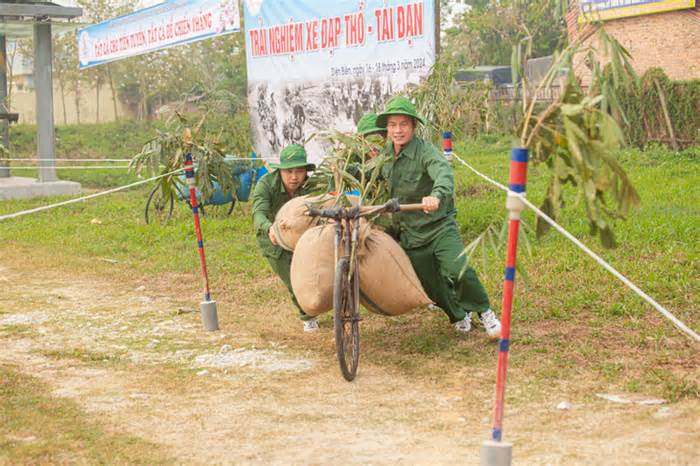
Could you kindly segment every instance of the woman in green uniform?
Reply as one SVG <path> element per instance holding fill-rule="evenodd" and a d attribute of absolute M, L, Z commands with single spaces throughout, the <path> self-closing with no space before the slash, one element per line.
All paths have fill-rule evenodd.
<path fill-rule="evenodd" d="M 388 102 L 384 111 L 378 115 L 376 126 L 387 129 L 388 141 L 381 154 L 388 158 L 382 167 L 382 175 L 389 183 L 390 196 L 398 198 L 401 203 L 423 203 L 424 212 L 397 213 L 393 215 L 393 230 L 411 262 L 427 294 L 447 315 L 457 331 L 465 333 L 471 329 L 472 312 L 476 312 L 488 335 L 493 338 L 500 337 L 501 325 L 491 308 L 487 294 L 473 269 L 467 265 L 466 259 L 462 254 L 464 246 L 459 233 L 454 205 L 454 180 L 452 170 L 442 154 L 435 146 L 416 136 L 416 126 L 425 122 L 408 98 L 400 96 L 392 99 Z"/>

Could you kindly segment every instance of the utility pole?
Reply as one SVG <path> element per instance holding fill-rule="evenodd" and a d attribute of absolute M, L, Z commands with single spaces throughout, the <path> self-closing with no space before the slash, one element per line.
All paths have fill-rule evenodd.
<path fill-rule="evenodd" d="M 5 35 L 0 34 L 0 114 L 6 114 L 10 111 L 7 107 L 7 66 L 6 39 Z M 0 142 L 5 148 L 9 150 L 9 120 L 0 117 Z M 0 161 L 0 178 L 6 178 L 10 176 L 9 166 L 5 166 L 4 162 Z"/>
<path fill-rule="evenodd" d="M 435 62 L 437 62 L 439 57 L 440 49 L 441 44 L 440 43 L 441 25 L 440 27 L 441 0 L 435 0 Z"/>

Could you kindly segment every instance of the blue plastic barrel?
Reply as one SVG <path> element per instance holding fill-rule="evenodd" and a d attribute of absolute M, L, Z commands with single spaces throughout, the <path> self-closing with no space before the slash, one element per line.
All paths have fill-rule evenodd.
<path fill-rule="evenodd" d="M 211 205 L 223 205 L 232 202 L 233 198 L 231 193 L 225 194 L 222 190 L 220 184 L 216 181 L 212 181 L 212 183 L 214 190 L 211 196 L 207 199 L 205 203 Z"/>
<path fill-rule="evenodd" d="M 245 202 L 249 200 L 250 195 L 252 188 L 253 181 L 253 177 L 255 173 L 255 169 L 250 169 L 241 173 L 238 177 L 239 185 L 236 190 L 236 196 L 239 201 Z"/>

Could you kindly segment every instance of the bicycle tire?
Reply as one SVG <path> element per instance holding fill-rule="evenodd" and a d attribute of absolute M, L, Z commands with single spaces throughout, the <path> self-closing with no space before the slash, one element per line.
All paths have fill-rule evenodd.
<path fill-rule="evenodd" d="M 205 212 L 205 205 L 199 205 L 198 207 L 203 217 L 207 216 L 215 218 L 222 218 L 229 217 L 232 213 L 234 209 L 236 201 L 235 196 L 231 201 L 225 204 L 207 204 Z"/>
<path fill-rule="evenodd" d="M 236 202 L 237 199 L 236 199 L 235 195 L 234 195 L 230 204 L 230 206 L 228 210 L 226 215 L 227 217 L 231 215 L 234 209 Z"/>
<path fill-rule="evenodd" d="M 334 322 L 336 351 L 342 375 L 348 381 L 354 380 L 358 371 L 360 349 L 359 334 L 359 316 L 358 312 L 359 292 L 359 282 L 356 266 L 352 277 L 348 277 L 349 263 L 349 257 L 341 257 L 336 265 L 333 302 L 334 306 Z"/>
<path fill-rule="evenodd" d="M 172 216 L 174 201 L 174 194 L 171 192 L 168 200 L 163 200 L 162 196 L 162 192 L 160 184 L 157 184 L 151 191 L 150 193 L 144 209 L 144 217 L 146 224 L 149 224 L 151 220 L 157 220 L 160 222 L 168 221 Z M 166 211 L 165 214 L 159 213 L 163 211 Z M 148 211 L 152 211 L 151 215 Z"/>

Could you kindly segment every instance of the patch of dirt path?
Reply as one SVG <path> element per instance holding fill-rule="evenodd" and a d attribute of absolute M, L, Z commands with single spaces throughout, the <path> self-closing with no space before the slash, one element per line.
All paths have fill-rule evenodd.
<path fill-rule="evenodd" d="M 110 429 L 128 432 L 160 445 L 180 462 L 190 464 L 479 464 L 479 444 L 489 436 L 490 397 L 485 397 L 484 379 L 465 380 L 463 389 L 429 380 L 410 380 L 387 367 L 363 363 L 357 381 L 348 384 L 340 376 L 332 353 L 325 352 L 333 333 L 326 328 L 318 335 L 298 337 L 309 339 L 308 352 L 294 352 L 277 343 L 261 339 L 252 329 L 240 328 L 211 333 L 203 332 L 198 315 L 166 295 L 99 278 L 41 270 L 23 271 L 19 266 L 0 265 L 0 278 L 9 291 L 0 297 L 0 363 L 14 363 L 25 373 L 47 382 L 56 396 L 71 398 Z M 693 464 L 700 454 L 700 406 L 696 400 L 673 404 L 664 411 L 657 406 L 616 405 L 603 401 L 575 400 L 568 412 L 535 402 L 507 410 L 506 438 L 514 443 L 514 464 Z M 525 392 L 529 387 L 513 385 L 513 393 Z M 27 331 L 14 332 L 18 325 Z"/>

